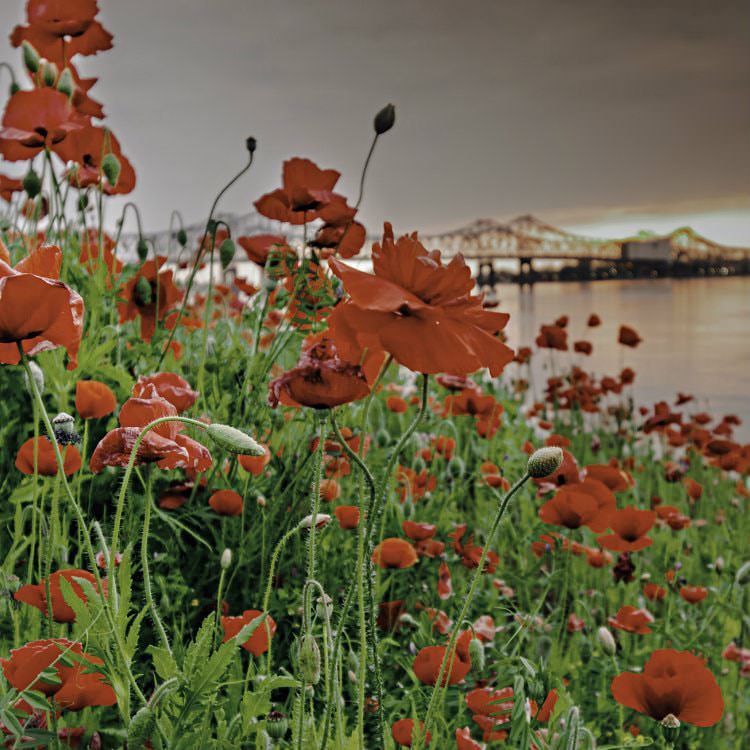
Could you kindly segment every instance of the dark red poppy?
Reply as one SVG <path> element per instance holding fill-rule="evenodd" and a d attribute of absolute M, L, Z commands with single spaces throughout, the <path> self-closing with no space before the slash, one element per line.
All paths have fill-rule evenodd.
<path fill-rule="evenodd" d="M 77 569 L 67 569 L 53 572 L 49 578 L 52 603 L 52 616 L 54 621 L 60 623 L 75 623 L 75 612 L 66 602 L 63 595 L 60 581 L 63 577 L 70 585 L 75 595 L 85 603 L 87 598 L 81 585 L 76 579 L 84 579 L 88 581 L 96 588 L 96 580 L 94 575 L 88 571 Z M 28 584 L 19 588 L 14 594 L 15 599 L 38 609 L 46 618 L 48 610 L 46 591 L 46 582 L 43 578 L 39 584 Z M 106 594 L 106 581 L 102 581 L 103 587 Z"/>
<path fill-rule="evenodd" d="M 245 650 L 257 657 L 268 651 L 270 639 L 274 636 L 277 628 L 276 623 L 271 616 L 267 616 L 264 622 L 259 625 L 247 641 L 241 644 Z M 238 634 L 244 626 L 248 625 L 255 619 L 263 614 L 260 610 L 245 610 L 241 616 L 221 616 L 221 623 L 224 631 L 223 642 L 227 642 Z"/>
<path fill-rule="evenodd" d="M 135 398 L 143 395 L 149 386 L 153 386 L 157 394 L 172 404 L 176 409 L 179 415 L 191 407 L 201 394 L 191 388 L 190 384 L 183 378 L 175 373 L 161 372 L 146 376 L 140 376 L 133 388 L 132 394 Z"/>
<path fill-rule="evenodd" d="M 587 341 L 581 340 L 574 342 L 573 348 L 575 352 L 583 354 L 588 356 L 592 353 L 593 349 L 593 345 Z"/>
<path fill-rule="evenodd" d="M 404 747 L 411 747 L 414 734 L 414 720 L 406 717 L 395 722 L 392 727 L 392 737 L 397 744 Z M 432 738 L 432 733 L 428 731 L 426 735 L 426 740 L 423 746 L 429 746 Z M 423 733 L 424 727 L 424 722 L 419 720 L 419 731 Z"/>
<path fill-rule="evenodd" d="M 447 652 L 447 646 L 437 645 L 422 648 L 415 657 L 412 664 L 412 669 L 419 680 L 424 684 L 436 686 L 440 672 L 441 666 Z M 456 647 L 450 669 L 445 669 L 441 686 L 458 684 L 467 676 L 471 667 L 470 659 L 463 660 L 461 652 Z"/>
<path fill-rule="evenodd" d="M 601 325 L 601 321 L 600 317 L 596 314 L 592 313 L 589 317 L 587 321 L 587 327 L 596 327 Z"/>
<path fill-rule="evenodd" d="M 590 464 L 585 467 L 585 477 L 597 480 L 603 483 L 613 492 L 621 492 L 630 489 L 634 483 L 630 475 L 616 467 L 608 464 Z"/>
<path fill-rule="evenodd" d="M 719 722 L 723 714 L 724 704 L 721 690 L 710 670 L 706 668 L 704 660 L 686 651 L 664 649 L 653 652 L 641 673 L 624 672 L 614 678 L 611 688 L 615 701 L 660 722 L 670 715 L 685 723 L 703 727 L 711 726 Z"/>
<path fill-rule="evenodd" d="M 428 252 L 415 235 L 401 237 L 395 242 L 391 226 L 386 224 L 382 243 L 373 244 L 372 254 L 374 274 L 365 273 L 332 258 L 328 261 L 333 273 L 342 280 L 350 300 L 336 306 L 327 322 L 343 356 L 353 361 L 359 361 L 365 350 L 388 351 L 399 363 L 416 372 L 464 375 L 486 367 L 496 377 L 513 358 L 513 352 L 497 336 L 507 323 L 509 315 L 483 310 L 481 296 L 471 294 L 474 284 L 470 269 L 460 254 L 444 266 L 439 251 Z"/>
<path fill-rule="evenodd" d="M 618 343 L 633 348 L 637 347 L 642 340 L 642 339 L 634 329 L 628 326 L 622 325 L 619 330 Z"/>
<path fill-rule="evenodd" d="M 648 625 L 654 621 L 653 615 L 644 609 L 639 609 L 629 605 L 625 605 L 618 610 L 616 616 L 607 618 L 610 626 L 627 632 L 639 634 L 647 634 L 652 632 Z"/>
<path fill-rule="evenodd" d="M 348 530 L 356 528 L 359 524 L 360 516 L 360 511 L 357 506 L 349 505 L 342 506 L 338 506 L 334 511 L 337 519 L 342 529 Z"/>
<path fill-rule="evenodd" d="M 227 489 L 214 492 L 208 501 L 210 506 L 217 514 L 227 516 L 238 516 L 242 514 L 243 508 L 243 500 L 241 495 L 235 491 Z"/>
<path fill-rule="evenodd" d="M 557 325 L 542 325 L 538 336 L 535 341 L 536 345 L 541 348 L 555 349 L 561 351 L 568 351 L 567 336 L 567 330 Z"/>
<path fill-rule="evenodd" d="M 104 417 L 114 412 L 117 406 L 117 401 L 115 395 L 107 385 L 95 380 L 76 381 L 76 397 L 75 401 L 77 414 L 83 419 L 92 419 Z"/>
<path fill-rule="evenodd" d="M 680 588 L 679 592 L 681 597 L 690 604 L 696 604 L 704 600 L 708 595 L 708 589 L 700 586 L 691 586 L 685 585 Z"/>
<path fill-rule="evenodd" d="M 621 552 L 632 552 L 644 549 L 654 543 L 649 537 L 645 536 L 655 523 L 657 513 L 647 510 L 640 510 L 631 505 L 626 508 L 610 513 L 607 520 L 609 526 L 614 533 L 598 537 L 597 542 L 604 548 Z"/>

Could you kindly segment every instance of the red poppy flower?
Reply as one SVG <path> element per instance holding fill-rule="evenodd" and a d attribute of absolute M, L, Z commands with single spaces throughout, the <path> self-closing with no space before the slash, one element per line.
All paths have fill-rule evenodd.
<path fill-rule="evenodd" d="M 217 514 L 227 516 L 238 516 L 242 514 L 243 508 L 243 500 L 240 494 L 232 490 L 225 489 L 214 492 L 209 499 L 209 505 Z"/>
<path fill-rule="evenodd" d="M 405 413 L 408 409 L 408 404 L 402 397 L 393 395 L 386 398 L 386 405 L 389 411 L 396 413 Z"/>
<path fill-rule="evenodd" d="M 103 665 L 103 660 L 84 652 L 81 644 L 60 638 L 30 642 L 12 651 L 8 659 L 0 658 L 3 671 L 10 685 L 19 690 L 36 690 L 53 699 L 61 709 L 78 710 L 92 706 L 111 706 L 116 704 L 116 695 L 101 673 L 92 671 L 92 667 Z M 47 680 L 40 676 L 48 670 L 54 670 L 55 680 Z M 61 657 L 64 653 L 69 655 L 64 664 Z M 74 661 L 73 666 L 66 666 L 70 661 Z M 20 706 L 31 712 L 31 707 Z"/>
<path fill-rule="evenodd" d="M 334 170 L 322 170 L 309 159 L 293 158 L 283 163 L 282 188 L 264 195 L 254 203 L 255 208 L 261 215 L 274 220 L 300 225 L 318 218 L 320 209 L 327 205 L 333 197 L 333 189 L 341 174 Z"/>
<path fill-rule="evenodd" d="M 14 194 L 23 191 L 23 183 L 22 179 L 12 178 L 4 174 L 0 174 L 0 195 L 5 201 L 10 202 L 12 199 Z M 3 260 L 7 263 L 11 262 L 5 250 L 5 254 L 0 250 L 0 260 Z"/>
<path fill-rule="evenodd" d="M 75 595 L 85 603 L 87 598 L 80 583 L 74 579 L 79 578 L 87 580 L 96 587 L 96 580 L 94 575 L 88 571 L 77 569 L 67 569 L 54 572 L 50 576 L 50 588 L 52 600 L 52 616 L 54 621 L 60 623 L 75 623 L 75 612 L 66 602 L 62 593 L 60 579 L 63 578 L 70 584 Z M 19 588 L 13 596 L 17 601 L 25 603 L 38 609 L 46 617 L 48 610 L 48 606 L 46 594 L 46 582 L 43 578 L 39 584 L 28 584 Z M 101 582 L 106 594 L 106 581 Z"/>
<path fill-rule="evenodd" d="M 117 406 L 116 397 L 109 387 L 104 383 L 94 380 L 76 381 L 76 397 L 75 401 L 77 414 L 83 419 L 91 419 L 104 417 L 114 412 Z"/>
<path fill-rule="evenodd" d="M 655 523 L 656 513 L 652 511 L 638 509 L 633 506 L 627 506 L 626 508 L 610 513 L 608 517 L 608 524 L 614 533 L 602 536 L 597 539 L 600 546 L 614 551 L 625 552 L 631 552 L 641 550 L 649 546 L 653 543 L 651 539 L 645 536 Z"/>
<path fill-rule="evenodd" d="M 360 513 L 359 507 L 350 505 L 345 505 L 343 506 L 338 506 L 334 511 L 341 528 L 347 530 L 356 528 L 359 525 Z"/>
<path fill-rule="evenodd" d="M 706 668 L 704 660 L 686 651 L 664 649 L 653 652 L 642 673 L 625 672 L 614 678 L 611 688 L 615 700 L 622 705 L 649 716 L 659 722 L 670 714 L 681 722 L 705 728 L 718 723 L 724 712 L 724 703 L 721 690 L 710 670 Z"/>
<path fill-rule="evenodd" d="M 0 130 L 0 153 L 9 161 L 24 161 L 32 158 L 45 149 L 56 149 L 70 132 L 82 127 L 75 119 L 75 114 L 69 98 L 64 94 L 52 88 L 45 87 L 26 91 L 19 91 L 13 94 L 7 102 Z"/>
<path fill-rule="evenodd" d="M 666 597 L 667 589 L 651 582 L 647 582 L 643 588 L 643 593 L 646 598 L 652 601 L 661 601 Z"/>
<path fill-rule="evenodd" d="M 411 747 L 414 730 L 414 720 L 406 717 L 395 722 L 392 727 L 392 737 L 397 744 L 404 747 Z M 428 731 L 426 735 L 425 747 L 430 744 L 432 737 L 432 733 Z M 424 722 L 419 720 L 419 730 L 423 732 L 424 728 Z"/>
<path fill-rule="evenodd" d="M 441 600 L 445 600 L 453 596 L 452 579 L 450 571 L 447 563 L 442 562 L 439 567 L 437 590 L 438 595 Z"/>
<path fill-rule="evenodd" d="M 329 408 L 363 398 L 369 394 L 370 390 L 361 367 L 346 361 L 339 356 L 336 345 L 331 338 L 318 335 L 307 339 L 297 365 L 269 384 L 269 402 L 274 409 L 279 403 L 292 406 L 305 406 L 318 409 Z"/>
<path fill-rule="evenodd" d="M 268 651 L 270 638 L 273 638 L 277 628 L 276 623 L 271 616 L 267 616 L 264 622 L 258 626 L 248 640 L 241 644 L 244 649 L 257 657 Z M 221 616 L 221 623 L 224 631 L 223 642 L 227 642 L 241 631 L 244 626 L 249 624 L 264 613 L 258 610 L 245 610 L 241 616 Z"/>
<path fill-rule="evenodd" d="M 415 541 L 423 541 L 432 538 L 435 534 L 437 530 L 437 526 L 433 524 L 416 522 L 409 520 L 402 521 L 402 528 L 405 534 L 411 539 Z"/>
<path fill-rule="evenodd" d="M 539 518 L 545 523 L 572 529 L 577 529 L 583 526 L 589 526 L 597 520 L 601 513 L 597 500 L 590 494 L 578 491 L 578 485 L 565 485 L 556 493 L 554 497 L 543 505 L 539 511 Z"/>
<path fill-rule="evenodd" d="M 535 341 L 536 345 L 541 348 L 555 349 L 561 351 L 568 351 L 567 336 L 567 330 L 557 325 L 542 325 L 538 336 Z"/>
<path fill-rule="evenodd" d="M 587 327 L 596 327 L 601 325 L 601 321 L 600 317 L 596 314 L 592 313 L 589 317 L 587 321 Z"/>
<path fill-rule="evenodd" d="M 628 326 L 622 325 L 619 330 L 618 343 L 633 348 L 637 347 L 642 340 L 636 331 Z"/>
<path fill-rule="evenodd" d="M 379 603 L 378 608 L 377 624 L 380 629 L 386 631 L 391 631 L 399 628 L 399 619 L 406 610 L 404 604 L 404 600 L 394 600 Z"/>
<path fill-rule="evenodd" d="M 238 460 L 243 469 L 254 476 L 260 476 L 265 468 L 271 462 L 271 453 L 268 445 L 262 444 L 263 452 L 262 456 L 257 456 L 237 455 Z"/>
<path fill-rule="evenodd" d="M 44 476 L 57 476 L 58 467 L 53 446 L 49 439 L 44 435 L 36 439 L 37 463 L 38 474 Z M 31 438 L 24 442 L 17 454 L 15 465 L 18 470 L 27 475 L 34 475 L 34 450 L 35 438 Z M 79 470 L 82 464 L 81 456 L 77 448 L 71 445 L 59 448 L 63 456 L 64 472 L 68 476 Z"/>
<path fill-rule="evenodd" d="M 681 597 L 690 604 L 695 604 L 704 600 L 708 595 L 708 588 L 697 586 L 686 586 L 681 587 L 679 592 Z"/>
<path fill-rule="evenodd" d="M 648 625 L 654 621 L 654 617 L 646 609 L 640 609 L 627 605 L 620 608 L 615 616 L 607 618 L 609 625 L 617 629 L 632 633 L 643 634 L 647 634 L 652 632 Z"/>
<path fill-rule="evenodd" d="M 418 556 L 413 546 L 405 540 L 400 538 L 393 537 L 385 539 L 375 547 L 372 557 L 372 562 L 377 565 L 383 568 L 390 568 L 403 569 L 411 567 L 418 562 Z"/>
<path fill-rule="evenodd" d="M 588 565 L 594 568 L 600 568 L 608 566 L 612 563 L 613 559 L 611 554 L 603 550 L 596 548 L 586 548 L 585 551 Z"/>
<path fill-rule="evenodd" d="M 575 352 L 583 354 L 588 356 L 592 353 L 593 349 L 593 345 L 587 341 L 582 340 L 574 342 L 573 348 Z"/>
<path fill-rule="evenodd" d="M 467 725 L 467 727 L 456 729 L 455 734 L 456 744 L 457 750 L 483 750 L 483 746 L 471 738 L 470 728 Z"/>
<path fill-rule="evenodd" d="M 162 319 L 182 301 L 182 294 L 174 283 L 172 270 L 157 271 L 167 259 L 159 256 L 158 262 L 152 259 L 145 262 L 120 291 L 120 295 L 126 302 L 118 302 L 120 324 L 140 317 L 141 338 L 149 343 L 155 332 L 158 306 L 158 319 Z"/>
<path fill-rule="evenodd" d="M 15 269 L 0 260 L 0 364 L 18 364 L 20 357 L 16 343 L 21 343 L 25 352 L 30 356 L 62 346 L 66 349 L 69 357 L 68 369 L 74 369 L 83 329 L 84 302 L 79 295 L 57 279 L 62 256 L 60 249 L 55 246 L 41 246 L 18 264 Z"/>
<path fill-rule="evenodd" d="M 347 205 L 346 200 L 340 196 L 333 196 L 332 200 L 318 212 L 318 216 L 324 223 L 317 231 L 310 245 L 322 249 L 321 257 L 329 257 L 335 251 L 338 256 L 347 259 L 354 257 L 362 248 L 366 240 L 366 229 L 361 223 L 353 220 L 358 210 Z"/>
<path fill-rule="evenodd" d="M 112 48 L 112 36 L 95 18 L 98 12 L 97 0 L 29 0 L 27 4 L 27 14 L 28 26 L 16 26 L 11 34 L 11 42 L 14 47 L 20 46 L 24 40 L 29 42 L 41 56 L 53 62 L 59 67 L 63 67 L 68 60 L 75 55 L 92 55 Z"/>
<path fill-rule="evenodd" d="M 147 376 L 140 376 L 133 388 L 132 396 L 138 397 L 144 394 L 149 386 L 153 386 L 157 394 L 172 404 L 176 409 L 179 415 L 191 407 L 201 394 L 191 388 L 190 384 L 184 378 L 174 373 L 162 372 Z"/>
<path fill-rule="evenodd" d="M 438 645 L 424 647 L 418 652 L 413 661 L 412 668 L 418 679 L 424 684 L 436 686 L 440 672 L 441 665 L 447 652 L 447 646 Z M 471 667 L 471 663 L 469 659 L 464 660 L 457 648 L 450 669 L 445 669 L 441 686 L 458 684 L 467 676 Z"/>
<path fill-rule="evenodd" d="M 386 224 L 382 243 L 373 245 L 372 255 L 374 275 L 354 269 L 335 259 L 328 260 L 332 271 L 342 280 L 350 300 L 336 306 L 328 321 L 332 333 L 343 355 L 352 361 L 359 361 L 365 349 L 375 348 L 389 353 L 401 364 L 416 372 L 462 375 L 487 367 L 495 377 L 513 357 L 513 352 L 496 336 L 507 324 L 509 315 L 483 310 L 482 297 L 470 294 L 475 284 L 470 271 L 460 254 L 443 266 L 439 251 L 428 252 L 415 235 L 402 237 L 395 241 L 390 225 Z"/>
<path fill-rule="evenodd" d="M 629 490 L 633 485 L 633 480 L 627 473 L 614 466 L 607 464 L 592 464 L 585 467 L 585 476 L 602 482 L 614 492 L 619 492 Z"/>

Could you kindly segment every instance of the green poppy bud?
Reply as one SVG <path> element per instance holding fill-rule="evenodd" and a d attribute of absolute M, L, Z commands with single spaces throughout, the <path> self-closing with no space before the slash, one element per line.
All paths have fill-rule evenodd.
<path fill-rule="evenodd" d="M 64 94 L 68 97 L 72 97 L 75 89 L 75 84 L 69 69 L 65 67 L 57 83 L 57 90 Z"/>
<path fill-rule="evenodd" d="M 385 447 L 391 443 L 391 436 L 387 429 L 381 428 L 376 432 L 375 437 L 375 442 L 377 446 L 381 448 Z"/>
<path fill-rule="evenodd" d="M 468 651 L 471 663 L 471 673 L 476 676 L 483 673 L 485 665 L 485 651 L 484 646 L 480 640 L 476 638 L 473 638 L 469 643 Z"/>
<path fill-rule="evenodd" d="M 532 454 L 528 460 L 527 469 L 529 475 L 534 478 L 543 478 L 549 476 L 559 469 L 563 460 L 563 453 L 561 448 L 554 446 L 539 449 Z"/>
<path fill-rule="evenodd" d="M 257 140 L 253 136 L 246 138 L 245 144 L 247 149 L 249 153 L 253 154 L 257 147 Z"/>
<path fill-rule="evenodd" d="M 413 469 L 416 473 L 420 473 L 428 467 L 425 461 L 422 457 L 417 457 L 413 463 Z"/>
<path fill-rule="evenodd" d="M 614 656 L 617 648 L 615 640 L 610 630 L 602 626 L 597 630 L 597 638 L 601 647 L 603 652 L 608 656 Z"/>
<path fill-rule="evenodd" d="M 102 160 L 101 169 L 102 171 L 110 185 L 110 186 L 115 187 L 119 178 L 121 167 L 119 159 L 112 153 L 107 153 Z"/>
<path fill-rule="evenodd" d="M 176 234 L 176 238 L 178 242 L 182 247 L 186 246 L 188 239 L 187 232 L 181 228 Z"/>
<path fill-rule="evenodd" d="M 456 457 L 451 458 L 447 466 L 448 472 L 455 478 L 460 478 L 465 472 L 465 465 L 463 460 L 459 457 L 455 456 Z"/>
<path fill-rule="evenodd" d="M 24 64 L 30 73 L 35 73 L 39 70 L 40 60 L 39 55 L 33 46 L 25 40 L 22 44 L 22 52 Z"/>
<path fill-rule="evenodd" d="M 150 739 L 156 728 L 156 714 L 151 706 L 145 705 L 132 718 L 127 730 L 127 741 L 128 747 L 143 747 L 146 742 Z"/>
<path fill-rule="evenodd" d="M 225 270 L 229 267 L 234 257 L 236 248 L 233 240 L 227 237 L 221 244 L 219 250 L 220 261 L 223 269 Z"/>
<path fill-rule="evenodd" d="M 79 198 L 78 203 L 78 207 L 81 212 L 85 211 L 89 204 L 88 194 L 82 194 Z"/>
<path fill-rule="evenodd" d="M 45 389 L 45 380 L 44 373 L 40 367 L 32 359 L 29 363 L 29 368 L 35 385 L 40 394 L 43 394 Z M 28 391 L 32 390 L 31 384 L 29 383 L 25 370 L 24 373 L 24 381 Z"/>
<path fill-rule="evenodd" d="M 236 428 L 222 424 L 215 423 L 208 426 L 206 430 L 209 436 L 217 446 L 233 454 L 253 456 L 263 456 L 265 451 L 262 446 L 257 443 L 254 439 L 244 432 Z"/>
<path fill-rule="evenodd" d="M 54 86 L 58 76 L 58 68 L 54 63 L 47 61 L 44 65 L 42 72 L 42 79 L 45 85 L 49 87 Z"/>
<path fill-rule="evenodd" d="M 225 548 L 221 556 L 220 560 L 220 564 L 221 568 L 225 570 L 229 568 L 231 564 L 232 560 L 232 552 L 230 548 Z"/>
<path fill-rule="evenodd" d="M 300 674 L 306 685 L 315 685 L 319 682 L 321 674 L 321 660 L 320 651 L 317 642 L 313 636 L 309 635 L 304 635 L 299 642 L 298 657 Z"/>
<path fill-rule="evenodd" d="M 42 186 L 42 181 L 40 176 L 32 169 L 30 169 L 23 178 L 23 187 L 29 198 L 34 198 L 41 193 Z"/>
<path fill-rule="evenodd" d="M 288 730 L 288 721 L 286 715 L 279 711 L 273 710 L 266 717 L 266 730 L 269 736 L 273 739 L 279 740 L 284 738 Z"/>
<path fill-rule="evenodd" d="M 374 128 L 377 135 L 381 135 L 393 128 L 395 121 L 395 108 L 393 104 L 388 104 L 378 112 L 374 120 Z"/>
<path fill-rule="evenodd" d="M 139 258 L 143 263 L 147 259 L 149 250 L 148 244 L 146 240 L 142 238 L 140 238 L 137 244 L 137 253 Z"/>
<path fill-rule="evenodd" d="M 134 299 L 137 305 L 142 306 L 150 305 L 153 300 L 151 285 L 143 276 L 140 276 L 136 283 L 134 293 Z"/>
<path fill-rule="evenodd" d="M 585 665 L 590 661 L 592 654 L 592 649 L 590 644 L 588 640 L 583 640 L 580 647 L 580 654 L 581 662 Z"/>
<path fill-rule="evenodd" d="M 18 82 L 13 81 L 10 86 L 9 88 L 9 92 L 10 96 L 11 96 L 20 91 L 20 86 L 16 83 Z"/>

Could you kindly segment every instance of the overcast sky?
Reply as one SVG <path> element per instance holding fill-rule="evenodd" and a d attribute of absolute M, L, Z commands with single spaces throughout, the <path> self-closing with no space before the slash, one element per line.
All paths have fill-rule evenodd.
<path fill-rule="evenodd" d="M 247 213 L 255 197 L 279 185 L 282 160 L 296 154 L 342 171 L 341 191 L 353 197 L 371 134 L 371 117 L 388 101 L 397 106 L 397 126 L 378 143 L 361 215 L 373 232 L 388 218 L 399 231 L 449 229 L 479 218 L 508 218 L 527 211 L 564 225 L 592 229 L 662 228 L 689 220 L 718 239 L 750 245 L 750 13 L 747 0 L 329 0 L 100 0 L 102 22 L 115 36 L 115 49 L 81 61 L 82 73 L 101 77 L 92 94 L 106 105 L 107 121 L 136 167 L 139 181 L 134 197 L 142 210 L 147 231 L 166 228 L 172 208 L 180 209 L 188 222 L 203 219 L 217 190 L 244 163 L 244 137 L 253 134 L 259 141 L 255 168 L 222 202 L 223 209 Z M 2 0 L 2 56 L 20 69 L 20 54 L 7 43 L 7 32 L 24 17 L 22 0 Z"/>

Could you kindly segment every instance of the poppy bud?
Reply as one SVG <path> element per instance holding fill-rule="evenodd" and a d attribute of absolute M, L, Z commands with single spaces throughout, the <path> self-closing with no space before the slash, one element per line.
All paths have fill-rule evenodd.
<path fill-rule="evenodd" d="M 35 73 L 39 70 L 40 59 L 39 55 L 33 46 L 29 42 L 25 41 L 22 44 L 22 52 L 24 64 L 30 73 Z"/>
<path fill-rule="evenodd" d="M 264 450 L 254 439 L 244 432 L 236 428 L 226 425 L 217 423 L 208 425 L 206 430 L 209 436 L 217 446 L 231 453 L 239 455 L 245 455 L 257 457 L 264 455 Z"/>
<path fill-rule="evenodd" d="M 10 86 L 9 89 L 9 95 L 11 96 L 20 91 L 20 86 L 16 83 L 18 82 L 13 81 Z"/>
<path fill-rule="evenodd" d="M 112 153 L 108 153 L 104 157 L 101 165 L 101 169 L 111 187 L 115 187 L 117 183 L 120 174 L 121 166 L 119 159 Z"/>
<path fill-rule="evenodd" d="M 540 448 L 532 454 L 528 460 L 527 469 L 529 475 L 534 478 L 543 478 L 549 476 L 559 469 L 563 461 L 563 453 L 561 448 L 554 446 Z"/>
<path fill-rule="evenodd" d="M 317 597 L 316 613 L 321 619 L 330 618 L 333 610 L 333 601 L 327 594 L 323 597 Z"/>
<path fill-rule="evenodd" d="M 742 565 L 737 571 L 735 578 L 736 583 L 741 586 L 747 585 L 750 581 L 750 560 Z"/>
<path fill-rule="evenodd" d="M 142 276 L 140 276 L 137 281 L 135 287 L 134 299 L 135 299 L 137 305 L 142 306 L 146 306 L 152 302 L 152 292 L 150 283 Z"/>
<path fill-rule="evenodd" d="M 468 651 L 471 663 L 471 673 L 476 676 L 481 674 L 483 672 L 485 665 L 485 653 L 484 646 L 478 638 L 473 638 L 469 643 Z"/>
<path fill-rule="evenodd" d="M 137 252 L 139 259 L 144 263 L 148 255 L 148 245 L 145 239 L 139 238 L 137 245 Z"/>
<path fill-rule="evenodd" d="M 57 85 L 57 90 L 68 97 L 73 95 L 75 87 L 71 72 L 68 68 L 65 68 L 59 78 Z"/>
<path fill-rule="evenodd" d="M 331 516 L 327 514 L 317 514 L 315 518 L 315 524 L 316 528 L 321 528 L 327 525 L 331 520 Z M 298 526 L 302 529 L 310 529 L 313 523 L 313 517 L 311 513 L 301 520 Z"/>
<path fill-rule="evenodd" d="M 143 747 L 146 742 L 150 739 L 156 727 L 156 716 L 152 707 L 148 705 L 141 708 L 132 718 L 127 730 L 127 743 L 128 747 Z"/>
<path fill-rule="evenodd" d="M 266 498 L 262 495 L 258 495 L 257 499 L 256 497 L 256 502 L 257 506 L 261 508 L 265 508 L 267 504 Z"/>
<path fill-rule="evenodd" d="M 257 142 L 256 138 L 251 136 L 251 137 L 246 138 L 245 144 L 247 149 L 249 153 L 253 154 L 257 147 Z"/>
<path fill-rule="evenodd" d="M 62 412 L 57 415 L 52 421 L 55 440 L 62 445 L 77 443 L 79 438 L 75 429 L 75 419 L 69 414 Z"/>
<path fill-rule="evenodd" d="M 304 635 L 300 640 L 298 652 L 298 657 L 300 673 L 304 682 L 308 685 L 314 685 L 319 682 L 321 674 L 321 660 L 320 651 L 317 642 L 313 636 L 309 635 Z"/>
<path fill-rule="evenodd" d="M 42 79 L 45 85 L 49 87 L 54 86 L 58 76 L 58 69 L 54 62 L 46 61 L 42 70 Z"/>
<path fill-rule="evenodd" d="M 388 104 L 377 113 L 374 120 L 374 129 L 377 135 L 381 135 L 392 129 L 395 123 L 395 108 L 393 104 Z"/>
<path fill-rule="evenodd" d="M 79 211 L 83 212 L 88 208 L 89 202 L 88 194 L 82 194 L 79 198 L 78 205 Z"/>
<path fill-rule="evenodd" d="M 223 570 L 225 570 L 229 568 L 232 562 L 232 552 L 230 548 L 225 548 L 221 556 L 220 561 L 220 565 Z"/>
<path fill-rule="evenodd" d="M 456 456 L 452 458 L 449 462 L 447 467 L 450 474 L 455 478 L 460 478 L 465 472 L 465 465 L 462 459 Z"/>
<path fill-rule="evenodd" d="M 42 370 L 32 359 L 29 363 L 29 368 L 36 387 L 40 394 L 44 394 L 45 384 L 45 378 Z M 29 383 L 25 370 L 24 372 L 24 381 L 28 391 L 32 390 L 31 384 Z"/>
<path fill-rule="evenodd" d="M 285 736 L 288 729 L 288 721 L 286 715 L 279 711 L 273 710 L 266 717 L 266 730 L 270 738 L 280 740 Z"/>
<path fill-rule="evenodd" d="M 182 228 L 177 231 L 176 236 L 177 241 L 182 247 L 186 246 L 188 239 L 187 232 Z"/>
<path fill-rule="evenodd" d="M 26 174 L 23 179 L 22 185 L 29 198 L 35 198 L 41 192 L 42 186 L 42 181 L 39 175 L 31 168 Z"/>
<path fill-rule="evenodd" d="M 585 666 L 590 660 L 592 655 L 592 651 L 591 646 L 588 640 L 585 640 L 581 643 L 579 651 L 581 661 Z"/>
<path fill-rule="evenodd" d="M 610 630 L 602 626 L 597 630 L 597 638 L 604 653 L 608 656 L 614 656 L 616 652 L 616 643 Z"/>
<path fill-rule="evenodd" d="M 359 671 L 359 660 L 358 656 L 355 652 L 350 650 L 347 655 L 347 666 L 349 670 L 355 672 L 355 673 Z"/>
<path fill-rule="evenodd" d="M 220 261 L 223 269 L 226 270 L 231 263 L 234 257 L 236 248 L 234 241 L 227 237 L 221 244 L 219 250 Z"/>

